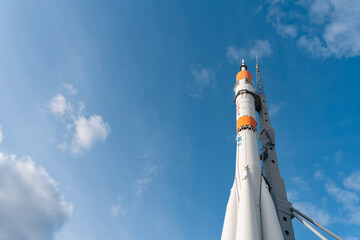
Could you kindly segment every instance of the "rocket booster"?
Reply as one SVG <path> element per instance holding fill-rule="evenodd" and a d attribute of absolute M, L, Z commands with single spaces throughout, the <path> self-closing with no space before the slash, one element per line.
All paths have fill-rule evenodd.
<path fill-rule="evenodd" d="M 255 88 L 252 80 L 252 76 L 243 60 L 239 71 L 236 77 L 236 82 L 234 87 L 236 110 L 236 145 L 237 143 L 235 177 L 226 211 L 221 240 L 283 240 L 283 237 L 273 201 L 270 195 L 269 189 L 262 175 L 259 154 L 256 117 L 255 104 Z"/>

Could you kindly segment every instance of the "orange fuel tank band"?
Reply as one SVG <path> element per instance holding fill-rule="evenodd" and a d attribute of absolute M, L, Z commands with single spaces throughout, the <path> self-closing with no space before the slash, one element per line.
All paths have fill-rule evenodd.
<path fill-rule="evenodd" d="M 256 128 L 257 124 L 256 120 L 253 117 L 249 116 L 243 116 L 238 119 L 236 124 L 237 128 L 236 128 L 237 130 L 241 127 L 246 125 L 251 126 L 255 128 Z"/>
<path fill-rule="evenodd" d="M 242 79 L 247 78 L 252 80 L 252 76 L 250 72 L 246 70 L 241 70 L 243 71 L 238 72 L 236 76 L 236 81 L 238 81 Z"/>

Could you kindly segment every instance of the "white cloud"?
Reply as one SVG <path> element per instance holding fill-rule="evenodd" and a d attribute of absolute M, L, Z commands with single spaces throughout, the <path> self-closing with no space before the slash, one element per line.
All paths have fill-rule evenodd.
<path fill-rule="evenodd" d="M 77 89 L 71 84 L 64 84 L 64 86 L 72 95 L 76 95 L 77 93 Z"/>
<path fill-rule="evenodd" d="M 249 54 L 252 59 L 255 59 L 257 55 L 259 58 L 263 58 L 266 57 L 271 56 L 272 52 L 272 50 L 269 41 L 265 40 L 257 40 L 255 43 L 255 44 L 250 50 Z"/>
<path fill-rule="evenodd" d="M 325 26 L 323 37 L 330 52 L 337 57 L 343 56 L 348 57 L 358 56 L 360 53 L 360 42 L 358 41 L 360 38 L 360 6 L 357 0 L 340 1 L 338 0 L 331 0 L 330 2 L 332 10 L 329 14 L 330 22 L 327 24 Z"/>
<path fill-rule="evenodd" d="M 141 165 L 144 166 L 140 169 L 139 174 L 134 180 L 134 188 L 133 194 L 127 194 L 127 203 L 131 203 L 125 207 L 124 200 L 125 199 L 122 195 L 117 197 L 117 203 L 110 206 L 110 213 L 113 217 L 129 215 L 132 215 L 133 211 L 136 210 L 139 204 L 143 199 L 145 192 L 150 188 L 157 176 L 161 166 L 155 163 L 157 161 L 153 158 L 159 158 L 158 153 L 154 152 L 148 152 L 144 154 L 139 154 L 134 157 L 141 160 Z M 132 199 L 131 195 L 134 197 Z"/>
<path fill-rule="evenodd" d="M 53 239 L 54 235 L 72 215 L 73 209 L 72 205 L 65 201 L 63 195 L 58 191 L 56 183 L 49 175 L 44 168 L 36 166 L 30 157 L 25 157 L 18 159 L 13 155 L 9 156 L 0 152 L 0 239 L 27 240 L 46 240 Z"/>
<path fill-rule="evenodd" d="M 200 66 L 193 66 L 191 69 L 191 73 L 193 76 L 193 81 L 189 84 L 190 96 L 194 97 L 195 98 L 200 98 L 204 96 L 207 89 L 216 87 L 217 83 L 215 79 L 215 73 L 212 69 Z"/>
<path fill-rule="evenodd" d="M 294 202 L 298 199 L 299 193 L 299 192 L 293 189 L 291 189 L 286 192 L 287 193 L 287 197 L 289 202 Z"/>
<path fill-rule="evenodd" d="M 323 225 L 327 225 L 331 222 L 331 218 L 329 214 L 324 210 L 316 206 L 309 202 L 294 202 L 293 204 L 295 208 L 299 210 L 305 214 L 306 215 Z"/>
<path fill-rule="evenodd" d="M 275 104 L 271 104 L 269 107 L 269 115 L 272 117 L 276 116 L 282 109 L 286 107 L 287 103 L 288 102 L 282 101 L 280 102 Z"/>
<path fill-rule="evenodd" d="M 66 151 L 68 148 L 68 143 L 67 142 L 63 142 L 59 144 L 58 143 L 58 148 L 62 150 L 62 151 Z"/>
<path fill-rule="evenodd" d="M 97 115 L 93 115 L 88 118 L 83 117 L 85 116 L 79 116 L 75 123 L 75 132 L 72 140 L 72 144 L 71 149 L 72 153 L 77 154 L 81 153 L 85 150 L 87 150 L 97 141 L 105 141 L 105 140 L 110 132 L 110 128 L 108 123 L 104 122 L 101 116 Z"/>
<path fill-rule="evenodd" d="M 236 64 L 240 64 L 242 59 L 246 58 L 255 59 L 257 55 L 260 58 L 268 57 L 272 55 L 272 49 L 270 44 L 269 41 L 265 40 L 256 40 L 254 45 L 250 47 L 246 48 L 238 48 L 234 46 L 228 46 L 226 55 L 229 62 Z"/>
<path fill-rule="evenodd" d="M 356 171 L 358 172 L 353 172 L 349 177 L 345 178 L 343 183 L 346 188 L 357 191 L 360 191 L 360 171 Z"/>
<path fill-rule="evenodd" d="M 112 205 L 110 210 L 111 214 L 114 217 L 118 217 L 116 216 L 122 215 L 122 216 L 126 215 L 126 211 L 125 208 L 124 208 L 122 203 L 123 197 L 119 196 L 117 198 L 117 203 L 113 205 Z"/>
<path fill-rule="evenodd" d="M 333 183 L 332 182 L 328 182 L 325 186 L 327 191 L 335 201 L 341 204 L 340 208 L 340 211 L 343 215 L 341 219 L 343 221 L 349 224 L 355 224 L 360 226 L 360 216 L 359 197 L 356 193 L 343 189 L 340 188 Z"/>
<path fill-rule="evenodd" d="M 86 106 L 85 102 L 80 101 L 79 103 L 78 101 L 78 110 L 79 112 L 83 112 L 83 110 L 84 110 Z"/>
<path fill-rule="evenodd" d="M 154 176 L 156 175 L 158 170 L 158 166 L 154 165 L 146 165 L 143 169 L 143 173 L 141 177 L 137 179 L 137 187 L 136 196 L 138 197 L 148 188 L 150 184 L 153 180 Z"/>
<path fill-rule="evenodd" d="M 341 150 L 338 151 L 334 153 L 334 158 L 337 164 L 338 163 L 339 163 L 344 159 L 345 155 Z"/>
<path fill-rule="evenodd" d="M 315 179 L 318 180 L 324 180 L 324 175 L 323 170 L 317 170 L 314 175 Z"/>
<path fill-rule="evenodd" d="M 71 105 L 62 94 L 58 94 L 50 100 L 49 106 L 52 113 L 57 116 L 63 116 L 67 111 L 72 109 Z"/>
<path fill-rule="evenodd" d="M 271 2 L 269 8 L 268 7 L 267 21 L 272 24 L 272 26 L 276 29 L 277 33 L 283 37 L 290 38 L 295 38 L 297 35 L 298 27 L 293 24 L 284 23 L 283 19 L 288 19 L 291 17 L 289 12 L 282 10 L 281 6 L 283 3 L 283 1 L 269 1 Z"/>
<path fill-rule="evenodd" d="M 300 37 L 297 43 L 300 48 L 306 49 L 311 56 L 316 57 L 328 57 L 331 55 L 330 54 L 329 50 L 325 47 L 324 48 L 323 44 L 318 37 L 310 38 L 305 36 L 301 36 L 303 37 Z"/>
<path fill-rule="evenodd" d="M 303 190 L 308 191 L 310 190 L 309 184 L 301 178 L 299 177 L 292 177 L 291 180 L 294 185 L 296 185 L 296 187 Z"/>
<path fill-rule="evenodd" d="M 351 206 L 347 206 L 346 205 L 345 210 L 349 217 L 348 219 L 348 223 L 352 224 L 356 224 L 356 225 L 360 226 L 360 207 L 357 205 L 353 205 Z"/>
<path fill-rule="evenodd" d="M 0 143 L 3 141 L 4 137 L 2 130 L 2 126 L 0 124 Z"/>
<path fill-rule="evenodd" d="M 360 55 L 360 43 L 358 40 L 360 37 L 360 6 L 357 0 L 339 1 L 341 0 L 316 0 L 312 1 L 306 0 L 301 0 L 294 3 L 279 1 L 270 1 L 267 18 L 268 22 L 272 24 L 280 36 L 294 38 L 299 36 L 297 42 L 299 47 L 306 50 L 310 54 L 315 57 L 329 57 L 334 56 L 338 58 L 345 57 L 352 57 Z"/>
<path fill-rule="evenodd" d="M 342 189 L 338 187 L 334 184 L 330 182 L 327 182 L 325 186 L 327 191 L 336 201 L 345 205 L 351 205 L 356 204 L 359 202 L 359 198 L 355 193 Z"/>
<path fill-rule="evenodd" d="M 358 238 L 356 237 L 348 237 L 344 238 L 344 240 L 358 240 Z"/>
<path fill-rule="evenodd" d="M 246 57 L 247 56 L 247 52 L 245 48 L 238 49 L 237 47 L 233 46 L 229 46 L 227 49 L 226 56 L 229 61 L 230 62 L 236 64 L 240 64 L 242 59 Z"/>
<path fill-rule="evenodd" d="M 89 150 L 96 141 L 105 141 L 110 132 L 109 124 L 103 120 L 101 116 L 96 114 L 92 115 L 88 118 L 84 115 L 85 103 L 80 101 L 74 104 L 68 100 L 61 94 L 58 94 L 51 99 L 48 105 L 50 110 L 54 116 L 61 120 L 61 124 L 65 130 L 64 138 L 57 143 L 58 148 L 63 151 L 70 150 L 73 155 L 76 156 L 81 155 L 85 150 Z M 72 86 L 64 85 L 71 89 Z"/>
<path fill-rule="evenodd" d="M 330 2 L 327 0 L 313 0 L 307 4 L 309 6 L 309 10 L 310 18 L 311 18 L 313 22 L 320 24 L 324 23 L 327 20 L 329 20 L 328 17 L 331 10 Z"/>
<path fill-rule="evenodd" d="M 286 24 L 282 24 L 279 22 L 275 24 L 275 26 L 277 33 L 281 35 L 282 37 L 291 38 L 295 38 L 297 35 L 297 27 L 294 25 Z"/>

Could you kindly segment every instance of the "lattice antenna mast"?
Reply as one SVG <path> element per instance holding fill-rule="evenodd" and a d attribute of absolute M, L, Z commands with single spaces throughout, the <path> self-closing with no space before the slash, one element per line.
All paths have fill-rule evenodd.
<path fill-rule="evenodd" d="M 260 72 L 258 61 L 258 57 L 256 55 L 256 77 L 257 93 L 260 94 L 260 93 L 264 94 L 263 86 L 261 77 Z"/>

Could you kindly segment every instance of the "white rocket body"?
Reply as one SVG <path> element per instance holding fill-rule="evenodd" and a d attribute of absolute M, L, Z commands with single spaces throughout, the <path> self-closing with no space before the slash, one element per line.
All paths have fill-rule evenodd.
<path fill-rule="evenodd" d="M 267 185 L 261 174 L 261 168 L 257 138 L 256 123 L 255 99 L 253 95 L 255 91 L 251 75 L 246 69 L 247 68 L 243 63 L 241 70 L 237 75 L 236 83 L 234 88 L 236 99 L 235 99 L 237 114 L 236 113 L 237 125 L 237 138 L 236 167 L 234 183 L 230 195 L 226 211 L 221 240 L 283 240 L 283 236 L 281 230 L 275 207 Z"/>

